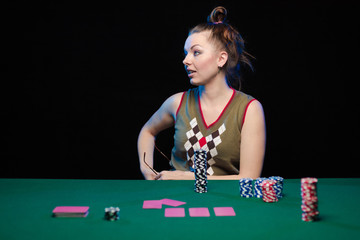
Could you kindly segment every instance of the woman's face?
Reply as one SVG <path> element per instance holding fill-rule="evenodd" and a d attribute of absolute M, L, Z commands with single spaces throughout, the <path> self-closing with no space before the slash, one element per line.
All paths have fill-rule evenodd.
<path fill-rule="evenodd" d="M 205 32 L 194 33 L 189 36 L 186 41 L 184 47 L 185 57 L 183 63 L 190 79 L 191 84 L 198 86 L 203 85 L 211 81 L 219 73 L 219 68 L 220 53 L 213 42 L 209 41 L 210 31 L 203 31 Z"/>

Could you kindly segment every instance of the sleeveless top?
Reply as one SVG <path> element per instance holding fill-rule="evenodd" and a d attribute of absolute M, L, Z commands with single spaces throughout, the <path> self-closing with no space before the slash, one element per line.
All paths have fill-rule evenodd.
<path fill-rule="evenodd" d="M 207 173 L 210 175 L 232 175 L 239 174 L 240 153 L 241 130 L 245 117 L 247 108 L 251 101 L 256 100 L 252 97 L 242 92 L 234 90 L 231 98 L 216 121 L 208 126 L 204 119 L 201 108 L 199 92 L 198 87 L 184 92 L 176 114 L 174 141 L 174 146 L 172 150 L 170 165 L 177 170 L 193 171 L 194 155 L 196 150 L 202 149 L 207 151 L 207 156 L 208 166 Z"/>

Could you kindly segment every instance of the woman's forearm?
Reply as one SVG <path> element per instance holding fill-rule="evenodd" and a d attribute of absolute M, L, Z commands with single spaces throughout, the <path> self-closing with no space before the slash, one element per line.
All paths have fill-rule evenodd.
<path fill-rule="evenodd" d="M 215 175 L 211 175 L 206 177 L 208 178 L 206 179 L 211 180 L 240 180 L 238 179 L 243 178 L 239 175 L 221 175 L 213 176 Z"/>
<path fill-rule="evenodd" d="M 150 169 L 144 162 L 144 153 L 146 153 L 145 158 L 146 163 L 150 166 L 153 167 L 153 156 L 155 140 L 155 136 L 151 134 L 151 132 L 147 130 L 146 125 L 145 125 L 140 132 L 138 139 L 138 152 L 140 167 L 140 169 L 146 180 L 147 179 L 154 179 L 155 177 L 155 173 L 153 173 Z"/>

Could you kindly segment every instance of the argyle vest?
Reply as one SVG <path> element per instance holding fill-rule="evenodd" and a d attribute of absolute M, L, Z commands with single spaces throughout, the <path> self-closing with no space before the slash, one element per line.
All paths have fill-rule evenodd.
<path fill-rule="evenodd" d="M 218 118 L 214 123 L 207 125 L 203 117 L 200 101 L 198 87 L 184 92 L 177 112 L 175 124 L 174 145 L 171 157 L 171 165 L 177 170 L 193 170 L 194 164 L 194 158 L 196 150 L 202 149 L 207 151 L 207 173 L 210 175 L 230 175 L 239 174 L 240 154 L 241 131 L 248 105 L 254 98 L 242 92 L 233 89 L 233 95 Z"/>

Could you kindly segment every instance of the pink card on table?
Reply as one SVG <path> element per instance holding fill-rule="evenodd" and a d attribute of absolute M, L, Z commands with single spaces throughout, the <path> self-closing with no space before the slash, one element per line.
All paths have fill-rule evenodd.
<path fill-rule="evenodd" d="M 162 200 L 147 200 L 143 201 L 143 209 L 161 209 L 162 207 Z"/>
<path fill-rule="evenodd" d="M 166 208 L 165 211 L 165 217 L 185 217 L 185 209 L 183 208 Z"/>
<path fill-rule="evenodd" d="M 210 217 L 210 214 L 208 208 L 189 208 L 189 215 L 192 217 Z"/>
<path fill-rule="evenodd" d="M 236 216 L 234 209 L 231 207 L 214 207 L 214 211 L 216 216 Z"/>
<path fill-rule="evenodd" d="M 171 206 L 176 207 L 180 206 L 181 205 L 186 204 L 186 202 L 178 201 L 179 200 L 167 199 L 162 199 L 161 202 L 162 200 L 162 204 Z"/>

